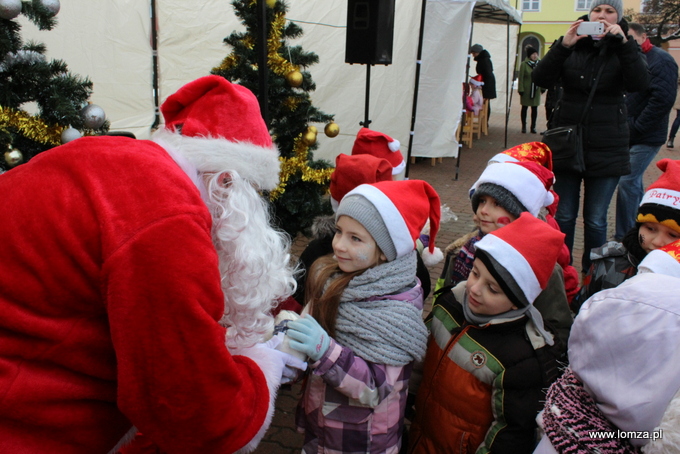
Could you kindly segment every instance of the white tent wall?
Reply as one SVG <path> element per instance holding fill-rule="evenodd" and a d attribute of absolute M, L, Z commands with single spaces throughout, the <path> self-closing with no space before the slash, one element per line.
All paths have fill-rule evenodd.
<path fill-rule="evenodd" d="M 455 135 L 462 114 L 462 84 L 465 80 L 465 70 L 472 15 L 475 2 L 468 0 L 427 0 L 422 53 L 421 57 L 422 63 L 420 78 L 418 85 L 418 96 L 414 134 L 411 156 L 420 157 L 457 157 L 459 148 Z"/>
<path fill-rule="evenodd" d="M 319 55 L 319 63 L 311 67 L 310 71 L 317 88 L 312 94 L 314 104 L 326 113 L 333 114 L 340 128 L 340 136 L 330 139 L 319 133 L 319 148 L 314 152 L 315 158 L 325 159 L 333 163 L 339 153 L 350 154 L 354 140 L 365 115 L 366 87 L 366 65 L 350 65 L 345 63 L 345 39 L 347 15 L 347 0 L 335 0 L 330 2 L 291 1 L 288 19 L 297 22 L 306 33 L 293 43 Z M 404 0 L 396 0 L 392 65 L 371 66 L 370 78 L 369 127 L 387 134 L 402 143 L 402 154 L 406 152 L 405 146 L 408 142 L 410 126 L 420 10 L 419 2 Z"/>
<path fill-rule="evenodd" d="M 135 0 L 109 0 L 105 2 L 86 0 L 62 0 L 57 26 L 52 31 L 39 31 L 21 15 L 22 39 L 46 43 L 48 58 L 64 59 L 73 73 L 88 77 L 95 83 L 91 101 L 104 109 L 111 124 L 111 130 L 131 131 L 140 139 L 148 138 L 155 116 L 152 85 L 153 81 L 150 12 L 150 2 Z M 349 153 L 365 112 L 366 66 L 344 64 L 347 0 L 337 0 L 323 3 L 289 0 L 288 20 L 298 22 L 305 34 L 289 43 L 319 55 L 319 63 L 309 68 L 317 89 L 312 94 L 313 104 L 323 111 L 333 115 L 342 132 L 334 139 L 318 134 L 319 147 L 314 156 L 332 162 L 339 153 Z M 470 9 L 475 0 L 428 0 L 425 37 L 428 41 L 423 54 L 433 54 L 424 67 L 437 61 L 453 63 L 451 67 L 428 79 L 429 69 L 421 79 L 413 156 L 455 156 L 457 149 L 454 136 L 462 107 L 462 87 L 470 26 Z M 243 29 L 229 0 L 203 0 L 198 8 L 195 3 L 177 0 L 156 0 L 160 78 L 159 94 L 161 103 L 182 85 L 210 72 L 231 50 L 222 42 L 232 31 Z M 410 130 L 421 5 L 420 1 L 396 0 L 392 65 L 371 67 L 369 116 L 371 128 L 385 133 L 402 142 L 402 153 L 406 154 Z M 491 25 L 493 31 L 483 32 L 484 25 L 475 24 L 474 33 L 491 52 L 501 93 L 504 81 L 505 27 Z M 501 112 L 499 98 L 495 112 Z M 440 30 L 439 38 L 432 28 Z"/>
<path fill-rule="evenodd" d="M 151 85 L 152 68 L 150 37 L 149 3 L 134 0 L 80 1 L 61 1 L 61 8 L 57 17 L 58 23 L 54 29 L 40 31 L 22 15 L 18 17 L 22 28 L 21 35 L 24 42 L 33 41 L 45 43 L 47 58 L 64 60 L 72 73 L 89 78 L 94 84 L 91 101 L 104 109 L 113 129 L 127 130 L 139 134 L 148 130 L 153 121 L 154 113 Z"/>
<path fill-rule="evenodd" d="M 518 25 L 511 24 L 509 32 L 509 43 L 508 45 L 507 26 L 504 24 L 495 24 L 479 23 L 475 22 L 473 26 L 472 40 L 471 44 L 479 43 L 489 52 L 493 64 L 496 81 L 497 98 L 490 103 L 491 115 L 505 115 L 507 96 L 508 92 L 512 97 L 512 81 L 515 64 L 515 58 L 517 46 L 517 37 L 519 29 Z M 475 68 L 476 62 L 471 58 L 470 76 L 474 76 L 476 72 Z M 509 71 L 506 77 L 506 70 Z"/>

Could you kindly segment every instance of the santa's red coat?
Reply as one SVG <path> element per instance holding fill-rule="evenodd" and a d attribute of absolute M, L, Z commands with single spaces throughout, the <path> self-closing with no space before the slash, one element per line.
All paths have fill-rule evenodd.
<path fill-rule="evenodd" d="M 263 373 L 252 359 L 230 355 L 224 345 L 225 331 L 217 322 L 224 311 L 218 260 L 211 238 L 211 217 L 196 187 L 163 149 L 151 142 L 115 137 L 82 138 L 40 154 L 28 163 L 0 175 L 0 372 L 0 453 L 107 453 L 134 425 L 167 453 L 229 453 L 247 444 L 262 427 L 271 397 Z"/>

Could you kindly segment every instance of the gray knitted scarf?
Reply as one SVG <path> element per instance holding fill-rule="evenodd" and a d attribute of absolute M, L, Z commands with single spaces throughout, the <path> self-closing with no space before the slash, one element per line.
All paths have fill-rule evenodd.
<path fill-rule="evenodd" d="M 405 256 L 369 269 L 352 279 L 341 296 L 336 325 L 336 340 L 342 345 L 350 348 L 360 357 L 371 362 L 393 366 L 402 366 L 423 358 L 426 350 L 428 331 L 422 319 L 421 311 L 410 302 L 386 299 L 367 301 L 371 297 L 395 294 L 413 285 L 416 269 L 416 250 Z"/>

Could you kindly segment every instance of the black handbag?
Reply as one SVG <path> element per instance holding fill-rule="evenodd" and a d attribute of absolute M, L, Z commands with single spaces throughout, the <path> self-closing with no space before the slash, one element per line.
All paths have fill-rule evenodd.
<path fill-rule="evenodd" d="M 581 173 L 585 172 L 585 164 L 582 139 L 582 129 L 579 123 L 578 125 L 564 126 L 547 130 L 543 136 L 542 142 L 546 144 L 550 149 L 552 153 L 553 170 L 557 173 Z"/>
<path fill-rule="evenodd" d="M 598 83 L 606 62 L 604 60 L 600 67 L 582 114 L 578 124 L 574 125 L 557 127 L 549 129 L 543 135 L 542 142 L 546 144 L 550 149 L 552 153 L 553 169 L 554 173 L 575 173 L 580 174 L 584 173 L 586 169 L 583 146 L 583 130 L 582 125 L 593 99 Z"/>

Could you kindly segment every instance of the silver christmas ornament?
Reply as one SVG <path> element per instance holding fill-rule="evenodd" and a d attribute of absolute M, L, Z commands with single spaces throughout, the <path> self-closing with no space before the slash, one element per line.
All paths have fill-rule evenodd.
<path fill-rule="evenodd" d="M 84 122 L 84 127 L 88 129 L 97 129 L 101 127 L 104 123 L 106 118 L 104 110 L 100 107 L 94 104 L 89 104 L 83 108 L 81 112 Z"/>
<path fill-rule="evenodd" d="M 60 4 L 59 0 L 41 0 L 42 5 L 55 17 L 58 13 L 60 9 Z"/>
<path fill-rule="evenodd" d="M 61 143 L 64 144 L 76 139 L 77 139 L 83 136 L 82 135 L 80 131 L 74 128 L 70 127 L 64 129 L 61 135 Z"/>
<path fill-rule="evenodd" d="M 0 0 L 0 18 L 9 20 L 13 19 L 18 16 L 21 12 L 22 8 L 22 4 L 21 0 Z"/>
<path fill-rule="evenodd" d="M 5 161 L 10 167 L 14 167 L 23 161 L 23 155 L 20 150 L 11 148 L 4 153 L 4 157 Z"/>

